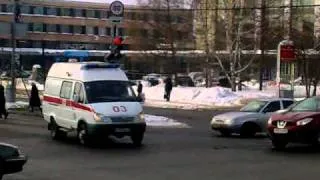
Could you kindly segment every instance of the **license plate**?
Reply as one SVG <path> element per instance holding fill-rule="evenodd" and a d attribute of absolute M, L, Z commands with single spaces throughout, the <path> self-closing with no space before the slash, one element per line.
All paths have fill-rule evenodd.
<path fill-rule="evenodd" d="M 283 129 L 275 128 L 274 131 L 275 134 L 287 134 L 288 133 L 288 129 Z"/>
<path fill-rule="evenodd" d="M 126 132 L 130 132 L 130 129 L 128 128 L 117 128 L 116 127 L 115 132 L 122 133 Z"/>

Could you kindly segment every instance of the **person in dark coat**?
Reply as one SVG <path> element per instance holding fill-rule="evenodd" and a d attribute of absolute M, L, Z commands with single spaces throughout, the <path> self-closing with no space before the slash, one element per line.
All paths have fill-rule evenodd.
<path fill-rule="evenodd" d="M 138 97 L 141 97 L 142 92 L 143 88 L 143 84 L 142 86 L 141 81 L 139 81 L 138 84 L 137 93 L 138 91 Z"/>
<path fill-rule="evenodd" d="M 165 93 L 164 98 L 168 101 L 170 101 L 171 92 L 173 87 L 173 84 L 171 78 L 167 78 L 165 82 Z"/>
<path fill-rule="evenodd" d="M 31 112 L 35 111 L 34 110 L 34 107 L 38 107 L 41 111 L 41 103 L 39 95 L 39 92 L 35 84 L 33 83 L 32 82 L 31 96 L 30 94 L 29 107 L 31 108 Z"/>
<path fill-rule="evenodd" d="M 1 119 L 3 114 L 4 116 L 4 118 L 7 119 L 8 115 L 8 113 L 6 109 L 6 101 L 4 91 L 4 86 L 0 84 L 0 117 Z"/>

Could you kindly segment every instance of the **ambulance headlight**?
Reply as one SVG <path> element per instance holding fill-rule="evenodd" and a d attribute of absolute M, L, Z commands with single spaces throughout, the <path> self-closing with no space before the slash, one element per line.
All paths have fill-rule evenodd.
<path fill-rule="evenodd" d="M 145 116 L 143 112 L 139 113 L 139 114 L 135 119 L 135 121 L 144 122 L 145 122 Z"/>
<path fill-rule="evenodd" d="M 103 120 L 103 114 L 98 113 L 94 113 L 94 115 L 93 116 L 95 121 L 100 122 Z"/>

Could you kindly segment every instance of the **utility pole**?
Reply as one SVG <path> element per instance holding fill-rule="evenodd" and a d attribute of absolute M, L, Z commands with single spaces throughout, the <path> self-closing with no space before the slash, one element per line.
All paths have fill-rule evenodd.
<path fill-rule="evenodd" d="M 7 101 L 10 102 L 15 102 L 16 100 L 16 83 L 15 72 L 16 50 L 16 23 L 18 23 L 20 19 L 20 9 L 19 0 L 14 0 L 13 9 L 13 13 L 11 27 L 11 39 L 12 49 L 10 66 L 10 70 L 11 84 L 7 88 L 8 93 L 7 94 Z"/>
<path fill-rule="evenodd" d="M 284 14 L 284 24 L 285 34 L 285 38 L 283 39 L 288 40 L 290 40 L 292 35 L 292 0 L 285 0 L 285 4 L 283 5 L 285 5 Z"/>
<path fill-rule="evenodd" d="M 261 55 L 259 61 L 259 90 L 262 91 L 263 85 L 263 66 L 265 55 L 264 43 L 265 39 L 265 34 L 264 36 L 265 30 L 265 12 L 266 4 L 265 0 L 257 0 L 257 8 L 255 11 L 255 41 L 256 49 L 258 49 L 261 51 Z"/>

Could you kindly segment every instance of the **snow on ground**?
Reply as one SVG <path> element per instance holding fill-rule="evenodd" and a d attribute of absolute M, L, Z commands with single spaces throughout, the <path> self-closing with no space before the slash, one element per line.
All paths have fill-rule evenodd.
<path fill-rule="evenodd" d="M 39 82 L 28 80 L 23 80 L 20 78 L 18 78 L 17 81 L 16 88 L 21 90 L 25 90 L 26 89 L 30 91 L 31 89 L 31 84 L 34 83 L 35 83 L 39 91 L 43 91 L 44 89 L 44 85 L 39 83 Z"/>
<path fill-rule="evenodd" d="M 145 105 L 147 106 L 167 108 L 194 109 L 206 108 L 223 107 L 232 107 L 241 105 L 248 100 L 253 99 L 261 99 L 278 97 L 279 91 L 278 87 L 271 82 L 265 82 L 263 85 L 263 91 L 259 91 L 259 84 L 256 82 L 246 82 L 245 86 L 243 91 L 232 92 L 229 88 L 217 87 L 208 88 L 200 87 L 174 87 L 171 94 L 171 102 L 166 102 L 163 97 L 164 95 L 164 90 L 163 83 L 157 86 L 149 87 L 144 87 L 143 91 L 145 99 Z M 305 86 L 298 85 L 294 87 L 294 95 L 297 100 L 300 100 L 304 98 L 306 93 Z M 320 92 L 320 85 L 317 89 L 317 92 Z M 133 88 L 136 90 L 136 87 Z"/>
<path fill-rule="evenodd" d="M 185 128 L 189 128 L 189 126 L 187 124 L 183 123 L 177 121 L 166 117 L 161 116 L 147 115 L 146 113 L 145 117 L 145 121 L 146 119 L 147 126 L 154 127 L 174 127 Z"/>
<path fill-rule="evenodd" d="M 29 105 L 29 103 L 27 102 L 22 101 L 18 101 L 14 103 L 8 102 L 6 104 L 6 108 L 10 110 L 13 109 L 26 109 Z"/>
<path fill-rule="evenodd" d="M 181 128 L 189 128 L 190 126 L 184 123 L 171 119 L 167 117 L 162 116 L 158 116 L 146 114 L 145 116 L 145 120 L 147 124 L 147 126 L 154 127 L 164 127 Z M 6 105 L 6 106 L 8 110 L 21 109 L 25 109 L 29 106 L 28 102 L 20 101 L 18 101 L 14 103 L 7 102 Z"/>

